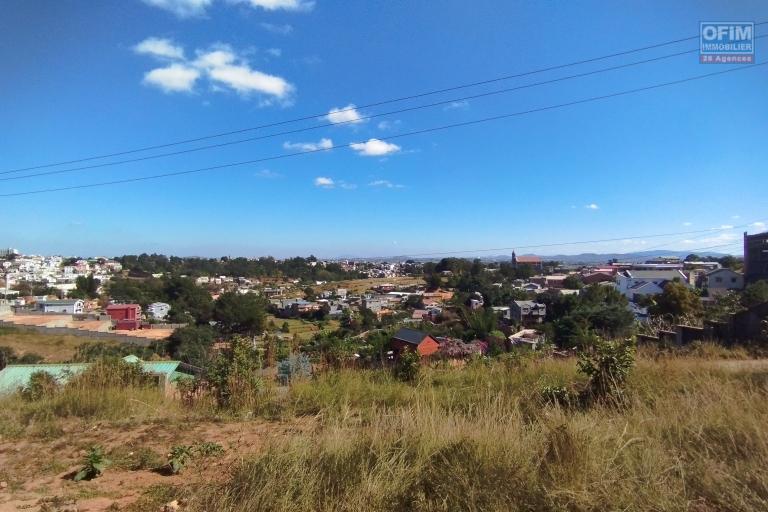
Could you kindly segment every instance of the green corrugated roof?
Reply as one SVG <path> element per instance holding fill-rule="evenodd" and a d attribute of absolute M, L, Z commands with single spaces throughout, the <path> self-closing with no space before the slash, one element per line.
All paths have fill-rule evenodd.
<path fill-rule="evenodd" d="M 0 372 L 0 394 L 11 393 L 22 387 L 26 386 L 32 374 L 41 371 L 48 373 L 62 383 L 66 382 L 70 377 L 79 373 L 86 369 L 91 363 L 69 363 L 65 364 L 42 364 L 20 365 L 9 365 Z M 168 381 L 172 381 L 176 378 L 176 374 L 187 375 L 176 371 L 180 361 L 142 361 L 135 356 L 126 356 L 124 360 L 130 363 L 139 362 L 145 372 L 164 375 Z"/>
<path fill-rule="evenodd" d="M 32 374 L 41 371 L 48 373 L 61 382 L 65 382 L 70 377 L 81 372 L 90 365 L 81 362 L 80 364 L 42 364 L 20 365 L 7 365 L 0 373 L 0 394 L 13 392 L 19 388 L 26 386 L 29 381 Z"/>

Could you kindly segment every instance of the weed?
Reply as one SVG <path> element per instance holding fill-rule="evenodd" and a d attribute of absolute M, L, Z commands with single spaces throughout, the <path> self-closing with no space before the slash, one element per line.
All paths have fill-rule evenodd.
<path fill-rule="evenodd" d="M 73 480 L 77 482 L 84 480 L 90 480 L 101 475 L 110 463 L 110 461 L 106 458 L 102 447 L 98 446 L 92 446 L 89 450 L 84 459 L 84 466 L 74 475 Z"/>

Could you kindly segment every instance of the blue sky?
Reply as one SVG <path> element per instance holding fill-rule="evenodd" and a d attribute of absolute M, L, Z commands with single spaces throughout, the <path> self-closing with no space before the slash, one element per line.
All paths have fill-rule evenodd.
<path fill-rule="evenodd" d="M 124 179 L 280 155 L 331 144 L 367 143 L 363 145 L 221 170 L 113 186 L 0 198 L 0 244 L 28 252 L 88 255 L 157 252 L 185 255 L 373 256 L 535 245 L 569 241 L 623 238 L 615 242 L 523 250 L 540 254 L 700 248 L 738 242 L 742 230 L 762 231 L 768 221 L 768 129 L 768 66 L 647 92 L 467 127 L 386 141 L 374 140 L 390 135 L 546 106 L 732 68 L 737 65 L 702 65 L 695 53 L 649 64 L 485 98 L 184 155 L 70 173 L 0 181 L 0 194 Z M 766 2 L 592 2 L 410 1 L 358 2 L 290 0 L 148 0 L 58 1 L 8 0 L 0 18 L 0 121 L 0 170 L 11 170 L 265 124 L 545 67 L 698 34 L 699 21 L 768 21 Z M 696 48 L 697 40 L 636 54 L 423 99 L 336 114 L 365 116 L 409 106 L 530 83 Z M 712 229 L 708 232 L 623 240 L 632 236 Z M 315 127 L 325 122 L 318 118 L 270 130 Z M 756 60 L 764 58 L 765 39 L 756 41 Z M 270 133 L 266 130 L 216 141 Z M 737 244 L 720 250 L 739 253 Z M 755 31 L 768 34 L 768 24 Z"/>

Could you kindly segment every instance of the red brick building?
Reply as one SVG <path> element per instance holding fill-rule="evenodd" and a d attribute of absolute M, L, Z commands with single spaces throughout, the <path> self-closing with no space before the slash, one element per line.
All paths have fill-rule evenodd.
<path fill-rule="evenodd" d="M 420 356 L 424 357 L 429 356 L 437 352 L 440 344 L 431 336 L 420 331 L 406 328 L 401 328 L 393 335 L 390 341 L 390 349 L 394 352 L 396 356 L 401 353 L 408 350 L 412 351 L 415 350 Z"/>
<path fill-rule="evenodd" d="M 123 330 L 132 330 L 140 328 L 141 324 L 141 307 L 137 304 L 113 304 L 106 307 L 106 312 L 115 323 L 116 321 L 116 329 Z"/>

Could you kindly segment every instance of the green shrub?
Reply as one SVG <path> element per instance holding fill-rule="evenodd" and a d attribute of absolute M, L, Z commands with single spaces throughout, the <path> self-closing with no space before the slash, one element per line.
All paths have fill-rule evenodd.
<path fill-rule="evenodd" d="M 74 475 L 73 479 L 77 482 L 83 480 L 90 480 L 101 475 L 110 463 L 110 462 L 105 456 L 103 450 L 100 446 L 92 446 L 89 450 L 84 459 L 84 466 Z"/>
<path fill-rule="evenodd" d="M 181 472 L 194 454 L 192 446 L 181 445 L 173 446 L 168 456 L 168 460 L 167 467 L 172 474 L 177 474 Z"/>
<path fill-rule="evenodd" d="M 596 339 L 592 347 L 579 353 L 578 368 L 580 372 L 589 377 L 588 395 L 590 399 L 618 401 L 622 399 L 625 383 L 634 365 L 635 359 L 635 346 L 633 340 L 617 341 L 607 341 L 600 339 Z"/>
<path fill-rule="evenodd" d="M 420 355 L 415 351 L 406 350 L 400 354 L 394 368 L 394 374 L 397 379 L 406 382 L 412 382 L 416 380 L 419 374 L 420 368 Z"/>
<path fill-rule="evenodd" d="M 34 401 L 50 397 L 56 393 L 60 387 L 58 382 L 54 376 L 44 371 L 36 371 L 30 376 L 29 383 L 21 390 L 21 394 L 24 399 L 30 401 Z"/>

